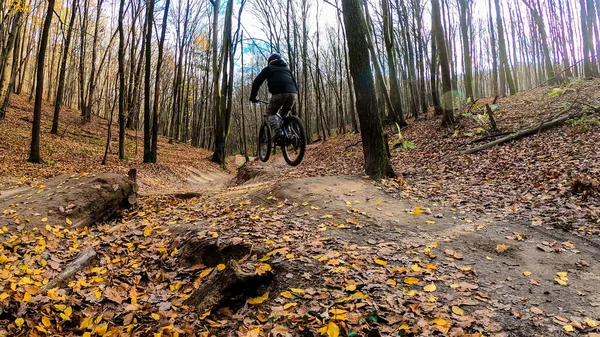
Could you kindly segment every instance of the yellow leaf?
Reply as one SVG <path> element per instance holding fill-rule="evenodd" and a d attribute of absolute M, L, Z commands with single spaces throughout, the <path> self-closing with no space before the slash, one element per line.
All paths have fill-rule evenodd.
<path fill-rule="evenodd" d="M 451 323 L 448 321 L 442 318 L 437 318 L 433 320 L 433 323 L 441 327 L 448 328 L 451 326 Z"/>
<path fill-rule="evenodd" d="M 68 225 L 72 225 L 73 224 L 71 220 L 68 218 L 65 219 L 65 220 Z"/>
<path fill-rule="evenodd" d="M 293 259 L 295 257 L 294 254 L 290 253 L 288 254 L 286 254 L 286 258 L 289 259 Z"/>
<path fill-rule="evenodd" d="M 573 332 L 574 330 L 573 326 L 570 324 L 566 325 L 564 325 L 563 328 L 566 332 Z"/>
<path fill-rule="evenodd" d="M 201 315 L 200 316 L 199 318 L 202 320 L 209 316 L 211 312 L 210 310 Z"/>
<path fill-rule="evenodd" d="M 414 263 L 411 267 L 411 270 L 415 272 L 421 272 L 422 270 L 422 269 L 419 265 L 415 264 Z"/>
<path fill-rule="evenodd" d="M 436 287 L 434 283 L 432 281 L 430 284 L 424 287 L 424 291 L 427 292 L 432 292 L 436 291 Z"/>
<path fill-rule="evenodd" d="M 51 322 L 49 318 L 47 316 L 43 316 L 42 319 L 42 323 L 45 327 L 49 327 L 51 326 Z"/>
<path fill-rule="evenodd" d="M 214 268 L 208 268 L 204 270 L 200 273 L 200 278 L 203 278 L 207 276 L 211 273 Z"/>
<path fill-rule="evenodd" d="M 555 282 L 562 286 L 567 286 L 568 284 L 568 282 L 564 280 L 559 278 L 554 278 Z"/>
<path fill-rule="evenodd" d="M 292 303 L 288 303 L 283 306 L 284 310 L 286 310 L 292 307 L 294 307 L 298 304 L 295 302 L 290 302 Z"/>
<path fill-rule="evenodd" d="M 348 310 L 341 309 L 335 308 L 330 310 L 329 311 L 329 312 L 335 315 L 339 315 L 344 314 L 348 312 Z"/>
<path fill-rule="evenodd" d="M 594 320 L 587 317 L 583 319 L 585 320 L 584 321 L 589 327 L 594 328 L 598 326 L 599 324 L 598 322 Z"/>
<path fill-rule="evenodd" d="M 160 315 L 156 313 L 152 313 L 151 316 L 152 318 L 158 321 L 159 319 L 160 321 Z"/>
<path fill-rule="evenodd" d="M 411 285 L 416 284 L 419 282 L 419 279 L 414 277 L 407 277 L 404 279 L 404 283 L 407 284 Z"/>
<path fill-rule="evenodd" d="M 36 326 L 36 329 L 41 332 L 47 333 L 47 331 L 44 327 L 40 326 Z"/>
<path fill-rule="evenodd" d="M 457 306 L 452 306 L 452 312 L 457 315 L 462 316 L 464 315 L 464 310 Z"/>
<path fill-rule="evenodd" d="M 417 205 L 413 211 L 414 216 L 415 215 L 419 215 L 422 214 L 422 209 L 418 206 Z"/>
<path fill-rule="evenodd" d="M 7 293 L 0 293 L 0 301 L 3 301 L 7 298 L 11 296 Z"/>
<path fill-rule="evenodd" d="M 379 265 L 385 266 L 387 265 L 387 261 L 379 259 L 375 259 L 374 262 Z"/>
<path fill-rule="evenodd" d="M 352 284 L 345 287 L 346 291 L 355 291 L 356 289 L 356 285 L 354 284 Z"/>
<path fill-rule="evenodd" d="M 249 331 L 248 332 L 244 337 L 259 337 L 261 332 L 261 327 L 257 327 Z"/>
<path fill-rule="evenodd" d="M 320 329 L 319 328 L 319 333 L 322 335 L 326 335 L 329 337 L 338 337 L 340 333 L 339 327 L 333 322 L 330 321 L 327 325 Z"/>
<path fill-rule="evenodd" d="M 396 286 L 397 282 L 395 280 L 389 279 L 385 282 L 389 285 L 393 287 Z"/>
<path fill-rule="evenodd" d="M 532 275 L 532 272 L 526 271 L 522 273 L 524 274 L 523 275 L 527 277 Z"/>
<path fill-rule="evenodd" d="M 70 317 L 72 313 L 72 308 L 71 306 L 67 306 L 69 307 L 65 308 L 64 312 L 66 316 Z"/>
<path fill-rule="evenodd" d="M 410 326 L 406 325 L 401 325 L 399 328 L 399 330 L 403 330 L 407 332 L 410 332 L 411 328 Z"/>
<path fill-rule="evenodd" d="M 150 236 L 153 230 L 152 227 L 148 226 L 146 226 L 143 233 L 144 237 L 146 237 Z"/>
<path fill-rule="evenodd" d="M 359 291 L 358 291 L 351 295 L 353 296 L 350 296 L 354 299 L 364 299 L 368 298 L 368 295 L 365 294 Z"/>
<path fill-rule="evenodd" d="M 305 290 L 298 288 L 290 288 L 290 290 L 294 293 L 304 293 L 305 291 Z"/>
<path fill-rule="evenodd" d="M 499 253 L 503 253 L 510 249 L 510 246 L 503 244 L 498 244 L 497 243 L 496 250 Z"/>
<path fill-rule="evenodd" d="M 269 292 L 266 292 L 265 294 L 259 297 L 254 298 L 250 298 L 248 299 L 248 303 L 252 305 L 258 305 L 268 300 L 269 296 Z"/>
<path fill-rule="evenodd" d="M 86 317 L 81 321 L 80 325 L 80 329 L 84 330 L 91 326 L 93 323 L 93 318 L 91 317 Z"/>
<path fill-rule="evenodd" d="M 47 222 L 48 220 L 48 218 L 46 217 L 43 218 L 39 221 L 43 222 Z"/>
<path fill-rule="evenodd" d="M 260 263 L 260 264 L 255 265 L 256 269 L 256 274 L 258 275 L 262 275 L 272 270 L 272 267 L 268 264 L 264 263 Z"/>
<path fill-rule="evenodd" d="M 91 337 L 91 333 L 90 332 L 86 332 L 81 336 L 84 337 Z"/>
<path fill-rule="evenodd" d="M 23 299 L 24 302 L 30 302 L 32 297 L 31 298 L 31 294 L 27 293 L 25 293 Z"/>
<path fill-rule="evenodd" d="M 94 334 L 95 333 L 98 335 L 102 336 L 107 333 L 108 325 L 106 324 L 105 324 L 97 326 L 94 330 Z"/>
<path fill-rule="evenodd" d="M 283 292 L 282 291 L 280 295 L 285 298 L 291 299 L 294 296 L 290 293 L 292 292 L 286 291 Z"/>
<path fill-rule="evenodd" d="M 60 311 L 64 311 L 65 310 L 67 306 L 63 304 L 56 304 L 55 303 L 54 308 Z"/>
<path fill-rule="evenodd" d="M 563 279 L 567 278 L 568 272 L 558 272 L 557 275 L 562 279 Z"/>
<path fill-rule="evenodd" d="M 217 270 L 220 271 L 224 270 L 226 267 L 226 265 L 224 264 L 221 264 L 217 265 Z"/>
<path fill-rule="evenodd" d="M 18 318 L 15 320 L 15 324 L 17 327 L 21 327 L 24 323 L 24 319 L 22 318 Z"/>

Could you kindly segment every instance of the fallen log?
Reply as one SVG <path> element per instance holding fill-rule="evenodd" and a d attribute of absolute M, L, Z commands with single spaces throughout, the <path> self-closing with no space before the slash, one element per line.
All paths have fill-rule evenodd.
<path fill-rule="evenodd" d="M 494 139 L 498 137 L 509 135 L 514 133 L 514 131 L 505 131 L 507 132 L 503 132 L 495 133 L 485 136 L 466 142 L 458 146 L 458 148 L 460 148 L 478 143 L 480 143 L 490 139 Z"/>
<path fill-rule="evenodd" d="M 72 278 L 78 271 L 83 270 L 87 266 L 93 261 L 97 255 L 96 251 L 92 248 L 87 248 L 76 258 L 65 267 L 62 272 L 61 272 L 50 280 L 47 284 L 41 287 L 40 291 L 44 294 L 49 290 L 54 288 L 59 287 L 64 284 Z"/>
<path fill-rule="evenodd" d="M 109 173 L 103 173 L 95 176 L 79 174 L 57 176 L 31 188 L 19 188 L 0 192 L 0 210 L 6 210 L 5 214 L 0 214 L 0 225 L 9 227 L 20 226 L 27 228 L 43 228 L 47 225 L 53 226 L 57 225 L 75 227 L 83 227 L 107 220 L 118 213 L 124 208 L 128 208 L 135 205 L 137 201 L 137 188 L 134 180 L 124 175 Z"/>
<path fill-rule="evenodd" d="M 488 143 L 484 144 L 480 146 L 465 150 L 461 151 L 460 154 L 471 154 L 499 145 L 515 140 L 516 140 L 539 133 L 545 130 L 562 125 L 567 121 L 571 119 L 577 118 L 582 116 L 585 110 L 579 110 L 579 111 L 571 113 L 562 117 L 559 117 L 552 120 L 544 121 L 538 125 L 538 126 L 520 130 L 507 136 Z"/>

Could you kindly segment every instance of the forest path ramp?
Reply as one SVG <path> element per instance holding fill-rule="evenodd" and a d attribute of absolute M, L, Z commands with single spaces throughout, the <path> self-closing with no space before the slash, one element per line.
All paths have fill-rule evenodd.
<path fill-rule="evenodd" d="M 498 333 L 505 336 L 566 335 L 565 330 L 591 331 L 600 314 L 600 293 L 596 290 L 600 279 L 599 248 L 591 243 L 572 234 L 550 228 L 534 227 L 517 223 L 496 221 L 494 215 L 482 216 L 460 213 L 423 200 L 417 203 L 398 198 L 397 189 L 390 189 L 358 176 L 325 176 L 285 180 L 258 189 L 250 195 L 258 204 L 291 205 L 298 207 L 297 217 L 312 225 L 306 231 L 319 231 L 334 238 L 340 251 L 349 247 L 372 247 L 378 252 L 372 257 L 387 261 L 386 275 L 388 286 L 407 287 L 406 277 L 415 276 L 419 281 L 418 291 L 428 284 L 422 280 L 435 283 L 437 290 L 429 300 L 441 304 L 465 321 L 471 318 L 484 325 L 484 331 Z M 423 278 L 412 272 L 424 270 L 433 265 L 437 271 Z M 426 311 L 428 303 L 423 303 L 418 308 L 410 306 L 406 309 L 416 314 Z M 404 262 L 403 271 L 393 266 L 399 262 Z"/>

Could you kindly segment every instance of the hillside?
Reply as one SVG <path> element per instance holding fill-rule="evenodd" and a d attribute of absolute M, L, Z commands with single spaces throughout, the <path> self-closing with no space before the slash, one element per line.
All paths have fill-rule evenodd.
<path fill-rule="evenodd" d="M 130 156 L 123 164 L 111 153 L 108 166 L 100 166 L 107 126 L 102 119 L 83 126 L 74 110 L 65 112 L 60 136 L 47 135 L 49 115 L 44 116 L 42 147 L 46 165 L 26 164 L 30 107 L 23 97 L 16 98 L 6 121 L 0 121 L 3 214 L 0 223 L 0 336 L 45 335 L 121 336 L 329 336 L 598 336 L 600 313 L 598 290 L 600 246 L 596 243 L 599 200 L 598 179 L 600 160 L 594 145 L 600 141 L 595 111 L 586 119 L 471 155 L 458 154 L 464 144 L 488 135 L 475 115 L 488 100 L 478 101 L 478 107 L 457 112 L 459 124 L 454 132 L 440 129 L 436 118 L 414 121 L 401 134 L 417 148 L 391 151 L 397 178 L 375 182 L 362 175 L 362 152 L 359 135 L 341 135 L 309 146 L 304 163 L 295 168 L 287 167 L 279 153 L 268 163 L 252 162 L 242 167 L 234 180 L 235 158 L 231 158 L 231 173 L 224 173 L 208 160 L 210 152 L 159 139 L 159 165 L 141 164 L 141 150 L 135 156 L 135 133 L 128 134 L 127 150 Z M 541 88 L 499 100 L 495 114 L 500 130 L 511 130 L 537 124 L 577 101 L 596 107 L 600 80 L 571 83 L 560 95 L 549 95 L 555 88 Z M 70 219 L 67 194 L 64 186 L 76 191 L 84 210 L 86 192 L 95 190 L 93 174 L 115 172 L 111 179 L 118 179 L 132 167 L 137 167 L 142 194 L 135 208 L 121 211 L 120 216 L 85 227 Z M 68 186 L 59 179 L 44 185 L 44 178 L 68 173 Z M 26 185 L 36 188 L 5 191 L 11 187 Z M 391 142 L 398 138 L 396 129 L 388 130 Z"/>
<path fill-rule="evenodd" d="M 126 160 L 122 162 L 118 160 L 118 125 L 116 119 L 113 123 L 111 144 L 106 166 L 101 164 L 105 149 L 109 121 L 97 117 L 87 124 L 81 123 L 81 117 L 78 112 L 67 108 L 62 110 L 58 135 L 50 134 L 53 110 L 52 106 L 44 102 L 42 124 L 41 152 L 46 164 L 36 165 L 27 162 L 31 133 L 32 103 L 24 96 L 14 95 L 5 120 L 0 122 L 0 189 L 23 184 L 29 185 L 38 183 L 43 179 L 66 173 L 83 173 L 94 174 L 102 172 L 112 172 L 126 174 L 130 168 L 138 168 L 139 187 L 142 193 L 159 191 L 166 192 L 187 189 L 191 183 L 204 181 L 197 172 L 202 172 L 209 178 L 213 173 L 222 178 L 219 166 L 208 161 L 211 152 L 184 144 L 169 144 L 167 138 L 159 137 L 158 148 L 159 163 L 155 165 L 143 164 L 143 133 L 128 130 L 126 138 Z"/>
<path fill-rule="evenodd" d="M 469 155 L 459 155 L 459 151 L 469 147 L 464 145 L 486 136 L 489 125 L 477 121 L 476 114 L 483 114 L 485 103 L 491 103 L 492 99 L 480 99 L 474 108 L 465 107 L 457 111 L 458 126 L 454 133 L 439 128 L 439 121 L 434 118 L 414 122 L 401 132 L 404 139 L 414 143 L 416 149 L 391 151 L 393 166 L 400 179 L 386 184 L 398 187 L 404 196 L 415 200 L 426 199 L 466 212 L 491 213 L 499 219 L 510 219 L 527 224 L 575 229 L 588 236 L 595 237 L 600 233 L 594 224 L 600 219 L 600 157 L 597 148 L 600 138 L 598 114 L 585 105 L 600 106 L 600 80 L 574 81 L 562 88 L 561 94 L 554 96 L 552 87 L 542 87 L 498 100 L 495 114 L 499 131 L 512 131 L 537 125 L 576 103 L 581 102 L 580 109 L 589 109 L 590 118 L 578 121 L 579 125 L 568 124 L 524 139 Z M 361 174 L 363 162 L 359 135 L 343 135 L 313 146 L 303 164 L 298 168 L 282 167 L 271 174 L 281 174 L 286 177 Z M 390 142 L 399 138 L 395 127 L 387 127 Z M 254 164 L 268 168 L 271 164 Z"/>

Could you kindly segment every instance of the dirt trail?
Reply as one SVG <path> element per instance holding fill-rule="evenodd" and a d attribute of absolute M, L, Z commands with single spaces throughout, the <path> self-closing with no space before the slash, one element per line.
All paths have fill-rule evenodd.
<path fill-rule="evenodd" d="M 280 202 L 297 207 L 311 205 L 310 210 L 296 216 L 303 217 L 304 223 L 316 226 L 305 230 L 327 229 L 328 233 L 349 244 L 380 247 L 392 243 L 407 249 L 391 252 L 384 250 L 379 255 L 394 261 L 409 261 L 414 258 L 415 251 L 437 242 L 437 256 L 431 260 L 449 269 L 462 268 L 477 287 L 478 300 L 452 298 L 453 303 L 464 303 L 473 312 L 488 310 L 493 313 L 493 321 L 502 327 L 502 336 L 556 336 L 567 335 L 564 326 L 576 326 L 588 332 L 592 329 L 584 323 L 584 318 L 600 319 L 600 294 L 596 288 L 600 280 L 599 247 L 584 239 L 555 229 L 495 220 L 493 213 L 486 216 L 461 213 L 424 200 L 418 204 L 402 198 L 397 189 L 387 188 L 358 176 L 333 176 L 280 180 L 281 163 L 274 163 L 273 167 L 257 165 L 241 179 L 223 171 L 199 171 L 189 166 L 189 189 L 224 198 L 239 198 L 249 193 L 258 205 L 273 206 Z M 354 229 L 339 229 L 324 225 L 325 219 L 332 219 L 344 224 L 354 218 L 361 227 Z M 450 288 L 459 281 L 445 281 Z M 416 206 L 422 210 L 422 214 L 413 214 Z"/>
<path fill-rule="evenodd" d="M 562 326 L 579 326 L 586 328 L 583 317 L 598 319 L 600 315 L 600 295 L 596 287 L 600 278 L 599 249 L 589 242 L 571 234 L 550 228 L 533 227 L 514 223 L 496 222 L 493 215 L 481 217 L 470 214 L 463 214 L 422 201 L 419 205 L 400 199 L 396 189 L 387 189 L 371 181 L 355 176 L 341 177 L 321 177 L 287 180 L 253 193 L 254 198 L 266 205 L 276 200 L 295 205 L 312 205 L 310 211 L 304 214 L 313 221 L 325 223 L 327 217 L 347 224 L 350 218 L 355 218 L 362 228 L 348 229 L 326 228 L 330 234 L 355 245 L 385 246 L 390 241 L 413 249 L 387 254 L 390 260 L 409 260 L 414 258 L 415 251 L 433 242 L 438 242 L 437 256 L 433 261 L 445 267 L 460 267 L 471 273 L 481 295 L 478 301 L 465 301 L 473 310 L 485 308 L 494 312 L 494 318 L 508 336 L 556 336 L 567 335 Z M 417 205 L 423 210 L 422 214 L 413 214 Z M 498 244 L 505 245 L 506 251 L 498 252 Z M 256 188 L 256 182 L 248 187 Z M 243 185 L 235 189 L 239 192 Z"/>

